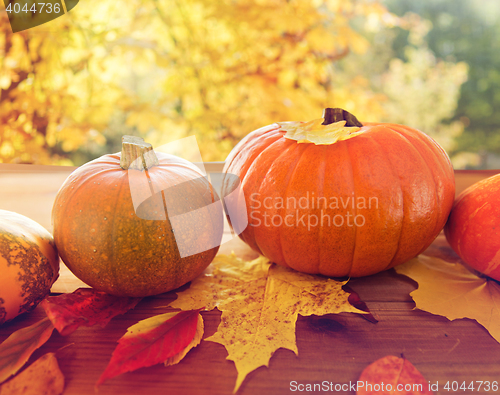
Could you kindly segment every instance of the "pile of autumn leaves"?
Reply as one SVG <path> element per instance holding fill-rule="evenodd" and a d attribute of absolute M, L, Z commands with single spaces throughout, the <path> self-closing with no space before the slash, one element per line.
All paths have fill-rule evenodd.
<path fill-rule="evenodd" d="M 234 361 L 238 374 L 234 392 L 238 390 L 247 374 L 261 366 L 266 366 L 275 351 L 280 348 L 287 348 L 298 354 L 295 336 L 295 326 L 298 315 L 306 316 L 346 312 L 372 315 L 353 306 L 351 295 L 343 289 L 347 282 L 301 273 L 272 264 L 264 256 L 251 261 L 245 261 L 234 256 L 218 255 L 206 271 L 192 282 L 189 288 L 180 292 L 170 307 L 181 310 L 151 317 L 130 327 L 120 340 L 96 386 L 122 373 L 161 363 L 167 366 L 177 363 L 194 347 L 200 343 L 203 335 L 203 320 L 200 312 L 218 308 L 222 313 L 221 322 L 216 333 L 205 339 L 224 345 L 228 352 L 228 359 Z M 466 317 L 475 319 L 489 330 L 493 337 L 500 342 L 500 316 L 498 308 L 500 297 L 500 286 L 497 282 L 478 275 L 460 263 L 450 263 L 437 258 L 422 255 L 395 269 L 399 273 L 407 275 L 422 284 L 412 295 L 418 308 L 453 319 Z M 141 299 L 111 296 L 91 289 L 79 289 L 73 293 L 47 297 L 41 304 L 48 316 L 29 327 L 16 331 L 0 345 L 0 384 L 22 369 L 33 353 L 48 340 L 55 329 L 64 337 L 81 326 L 106 325 L 112 318 L 135 307 Z M 64 388 L 64 378 L 59 370 L 55 354 L 46 354 L 22 372 L 0 387 L 0 395 L 15 393 L 16 387 L 26 387 L 27 377 L 32 385 L 52 386 L 51 393 L 61 394 Z M 426 380 L 407 360 L 389 355 L 367 367 L 359 379 L 372 382 L 426 384 Z M 426 385 L 422 385 L 422 394 L 431 393 Z M 462 297 L 468 299 L 467 303 L 456 303 Z M 473 293 L 478 300 L 469 300 Z M 464 279 L 468 286 L 467 290 L 463 288 Z M 366 393 L 358 389 L 358 395 Z M 471 287 L 478 291 L 471 293 Z"/>
<path fill-rule="evenodd" d="M 42 301 L 41 305 L 45 311 L 47 317 L 30 326 L 14 332 L 9 338 L 0 345 L 0 382 L 4 381 L 23 367 L 34 351 L 44 344 L 51 336 L 55 328 L 63 337 L 71 334 L 81 326 L 106 326 L 112 318 L 135 307 L 141 298 L 116 297 L 90 289 L 81 288 L 70 294 L 63 294 L 59 296 L 51 296 Z M 142 321 L 129 328 L 126 334 L 121 338 L 108 366 L 96 383 L 96 387 L 108 379 L 125 372 L 163 362 L 167 366 L 179 362 L 189 350 L 200 342 L 203 334 L 203 321 L 198 310 L 162 314 Z M 43 387 L 43 393 L 58 394 L 63 393 L 64 379 L 61 373 L 54 352 L 45 355 L 35 362 L 26 370 L 0 388 L 0 394 L 17 393 L 16 389 L 29 385 L 33 390 L 33 394 L 38 394 Z"/>

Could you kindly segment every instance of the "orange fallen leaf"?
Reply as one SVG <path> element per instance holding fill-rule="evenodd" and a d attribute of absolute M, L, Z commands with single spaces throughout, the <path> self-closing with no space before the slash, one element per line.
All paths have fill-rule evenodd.
<path fill-rule="evenodd" d="M 64 377 L 60 370 L 55 353 L 46 353 L 18 375 L 7 382 L 0 387 L 0 395 L 62 395 L 64 388 Z"/>
<path fill-rule="evenodd" d="M 168 366 L 178 363 L 189 351 L 200 343 L 203 333 L 203 321 L 199 310 L 193 310 L 162 314 L 143 320 L 128 328 L 127 332 L 119 341 L 117 346 L 107 367 L 97 382 L 96 387 L 100 385 L 105 381 L 120 374 L 136 370 L 142 367 L 148 367 L 159 363 L 163 363 Z"/>
<path fill-rule="evenodd" d="M 50 337 L 55 327 L 47 317 L 30 326 L 19 330 L 11 334 L 4 342 L 0 344 L 0 383 L 2 383 L 24 366 L 34 351 L 43 345 Z"/>
<path fill-rule="evenodd" d="M 390 355 L 374 362 L 364 369 L 357 382 L 357 395 L 390 395 L 394 394 L 403 395 L 429 395 L 434 393 L 429 388 L 429 384 L 418 370 L 406 359 Z"/>
<path fill-rule="evenodd" d="M 341 288 L 347 283 L 320 276 L 306 274 L 272 264 L 266 258 L 261 257 L 249 262 L 241 260 L 234 255 L 229 256 L 225 255 L 218 255 L 207 269 L 193 281 L 188 289 L 178 293 L 178 298 L 169 305 L 183 310 L 200 309 L 211 310 L 217 307 L 222 312 L 221 319 L 217 332 L 206 340 L 222 344 L 228 351 L 228 359 L 234 361 L 238 374 L 234 390 L 235 393 L 249 373 L 261 366 L 268 366 L 269 360 L 278 348 L 287 348 L 298 354 L 295 333 L 295 326 L 299 314 L 303 316 L 348 312 L 367 314 L 348 303 L 349 294 Z"/>
<path fill-rule="evenodd" d="M 47 297 L 40 304 L 44 309 L 47 315 L 61 335 L 66 336 L 73 332 L 80 326 L 92 326 L 98 324 L 103 328 L 114 317 L 124 313 L 130 309 L 134 308 L 141 299 L 124 297 L 113 296 L 93 289 L 81 288 L 72 293 Z"/>
<path fill-rule="evenodd" d="M 460 261 L 454 262 L 448 262 L 439 258 L 423 255 L 419 256 L 395 268 L 396 272 L 407 276 L 418 283 L 418 288 L 410 293 L 418 309 L 434 314 L 444 316 L 450 320 L 468 318 L 475 320 L 489 331 L 492 337 L 500 343 L 500 284 L 496 281 L 484 276 L 464 265 Z"/>

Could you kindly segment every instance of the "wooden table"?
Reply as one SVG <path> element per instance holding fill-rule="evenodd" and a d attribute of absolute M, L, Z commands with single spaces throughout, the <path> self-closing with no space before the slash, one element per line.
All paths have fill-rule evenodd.
<path fill-rule="evenodd" d="M 500 345 L 477 322 L 467 319 L 449 321 L 445 318 L 416 310 L 409 293 L 417 287 L 413 281 L 390 270 L 370 277 L 350 280 L 349 285 L 367 305 L 379 322 L 374 324 L 355 314 L 345 314 L 316 317 L 299 317 L 296 328 L 299 357 L 289 350 L 279 349 L 270 361 L 269 366 L 257 369 L 247 377 L 238 394 L 287 394 L 295 392 L 293 382 L 298 384 L 330 382 L 334 385 L 355 382 L 364 368 L 370 363 L 386 355 L 403 355 L 413 363 L 431 383 L 439 382 L 439 394 L 500 393 L 479 391 L 447 391 L 443 389 L 445 382 L 500 381 Z M 53 352 L 67 346 L 56 354 L 66 381 L 65 394 L 85 395 L 94 393 L 94 384 L 107 365 L 118 340 L 128 327 L 145 318 L 168 311 L 165 306 L 176 297 L 174 292 L 143 299 L 135 309 L 115 318 L 103 329 L 99 327 L 81 328 L 66 338 L 55 332 L 47 343 L 32 356 L 30 362 L 47 352 Z M 114 394 L 183 394 L 200 394 L 204 395 L 231 394 L 235 383 L 236 371 L 233 362 L 226 360 L 227 354 L 223 345 L 202 341 L 201 345 L 190 351 L 180 364 L 166 368 L 160 365 L 124 374 L 108 381 L 99 388 L 99 395 Z M 15 211 L 29 216 L 51 230 L 50 211 L 57 190 L 72 168 L 0 165 L 0 208 Z M 45 315 L 38 307 L 32 312 L 19 317 L 0 328 L 0 343 L 13 331 L 34 323 Z M 493 175 L 498 171 L 473 172 L 469 171 L 456 171 L 457 193 L 478 180 Z M 445 241 L 444 236 L 440 235 L 426 253 L 446 258 L 452 257 L 453 253 Z M 202 313 L 205 323 L 205 338 L 216 332 L 221 312 L 211 311 Z M 234 249 L 239 256 L 251 258 L 253 253 L 242 243 L 236 239 L 222 245 L 221 252 L 226 253 Z M 63 269 L 60 280 L 55 285 L 53 292 L 64 292 L 77 284 L 67 269 Z"/>

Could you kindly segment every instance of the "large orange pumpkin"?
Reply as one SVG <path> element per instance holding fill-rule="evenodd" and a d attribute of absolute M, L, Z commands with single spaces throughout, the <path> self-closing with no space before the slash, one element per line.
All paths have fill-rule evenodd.
<path fill-rule="evenodd" d="M 32 310 L 49 292 L 59 273 L 59 257 L 51 234 L 44 228 L 34 221 L 20 214 L 0 209 L 0 325 L 22 313 Z"/>
<path fill-rule="evenodd" d="M 217 253 L 222 236 L 223 226 L 222 206 L 217 195 L 207 180 L 193 164 L 175 156 L 153 151 L 151 146 L 140 139 L 128 137 L 124 139 L 122 153 L 105 155 L 82 166 L 73 172 L 64 183 L 57 195 L 52 212 L 55 241 L 63 261 L 76 276 L 95 289 L 116 295 L 140 297 L 162 293 L 179 287 L 195 278 L 209 265 Z"/>
<path fill-rule="evenodd" d="M 341 109 L 327 109 L 324 118 L 308 122 L 290 122 L 276 123 L 251 132 L 235 147 L 226 160 L 224 172 L 240 177 L 245 203 L 249 226 L 239 235 L 251 248 L 278 264 L 304 272 L 335 276 L 365 276 L 391 268 L 412 258 L 427 248 L 443 228 L 453 203 L 455 188 L 453 168 L 445 151 L 430 137 L 419 131 L 403 125 L 376 123 L 361 123 L 352 115 Z M 227 177 L 223 185 L 224 197 L 235 190 L 237 177 Z"/>
<path fill-rule="evenodd" d="M 500 281 L 500 173 L 478 182 L 463 191 L 457 198 L 452 209 L 447 223 L 444 229 L 446 238 L 453 249 L 461 258 L 465 262 L 480 272 Z"/>

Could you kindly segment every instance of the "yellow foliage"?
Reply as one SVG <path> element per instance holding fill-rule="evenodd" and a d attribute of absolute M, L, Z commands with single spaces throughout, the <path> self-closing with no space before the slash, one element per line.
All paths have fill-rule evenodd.
<path fill-rule="evenodd" d="M 374 17 L 383 24 L 388 11 L 377 1 L 365 3 L 352 0 L 303 2 L 247 0 L 214 2 L 210 0 L 164 1 L 151 0 L 145 1 L 134 0 L 119 4 L 110 0 L 89 0 L 81 3 L 65 16 L 38 27 L 14 34 L 10 32 L 5 12 L 1 15 L 0 48 L 6 55 L 0 66 L 0 85 L 2 89 L 0 120 L 5 127 L 0 135 L 0 158 L 4 162 L 60 163 L 72 152 L 92 142 L 91 129 L 105 135 L 116 114 L 123 114 L 129 129 L 133 128 L 144 137 L 151 134 L 169 141 L 172 135 L 197 135 L 204 160 L 224 160 L 233 146 L 250 131 L 272 122 L 309 120 L 326 107 L 342 107 L 362 115 L 364 108 L 373 120 L 382 113 L 379 98 L 371 89 L 333 69 L 331 65 L 352 53 L 365 53 L 369 45 L 367 39 L 350 26 L 352 20 Z M 17 132 L 26 144 L 13 143 L 4 145 Z M 180 131 L 172 132 L 165 125 L 180 125 Z M 20 120 L 20 114 L 28 118 Z"/>

